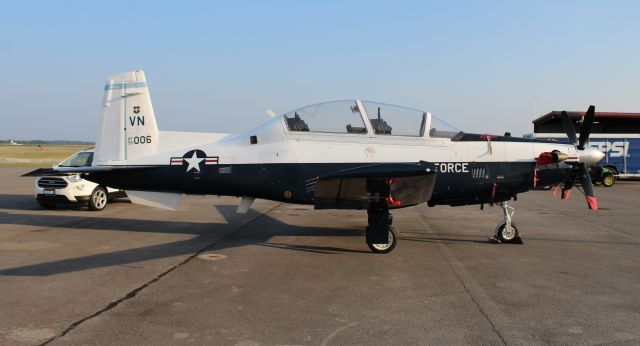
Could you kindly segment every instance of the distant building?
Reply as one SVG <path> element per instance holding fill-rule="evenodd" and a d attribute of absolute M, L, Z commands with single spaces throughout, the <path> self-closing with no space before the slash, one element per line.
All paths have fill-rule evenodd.
<path fill-rule="evenodd" d="M 592 134 L 640 134 L 640 113 L 595 112 L 595 120 L 593 125 Z M 534 133 L 538 136 L 545 133 L 552 133 L 561 134 L 565 137 L 560 116 L 562 111 L 553 111 L 533 120 L 534 128 Z M 567 113 L 578 132 L 585 112 L 567 112 Z"/>

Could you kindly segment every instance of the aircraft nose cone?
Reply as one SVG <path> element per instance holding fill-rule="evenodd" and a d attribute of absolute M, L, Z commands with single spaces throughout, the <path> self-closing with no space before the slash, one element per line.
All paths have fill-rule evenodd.
<path fill-rule="evenodd" d="M 596 155 L 597 161 L 595 162 L 598 162 L 605 158 L 605 153 L 604 153 L 601 151 L 597 151 Z"/>

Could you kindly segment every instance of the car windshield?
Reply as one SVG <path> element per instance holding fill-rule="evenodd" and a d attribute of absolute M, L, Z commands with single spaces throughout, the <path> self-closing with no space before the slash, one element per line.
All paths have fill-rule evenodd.
<path fill-rule="evenodd" d="M 59 164 L 58 166 L 63 167 L 78 167 L 91 166 L 93 157 L 93 152 L 79 152 L 74 154 Z"/>
<path fill-rule="evenodd" d="M 350 101 L 336 101 L 316 104 L 308 106 L 289 112 L 284 115 L 287 127 L 290 131 L 311 132 L 334 133 L 365 134 L 367 133 L 360 111 L 356 102 L 352 100 Z"/>

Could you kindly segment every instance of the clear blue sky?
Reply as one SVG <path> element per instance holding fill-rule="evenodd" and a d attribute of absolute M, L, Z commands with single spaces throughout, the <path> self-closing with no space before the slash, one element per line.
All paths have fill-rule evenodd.
<path fill-rule="evenodd" d="M 584 110 L 593 103 L 599 111 L 640 111 L 640 1 L 278 1 L 158 2 L 157 1 L 3 1 L 0 10 L 0 139 L 56 139 L 95 140 L 100 113 L 104 79 L 111 74 L 137 69 L 145 70 L 160 129 L 211 132 L 238 132 L 266 120 L 264 109 L 271 108 L 278 114 L 311 103 L 335 99 L 361 98 L 425 109 L 466 131 L 500 133 L 509 130 L 518 135 L 532 131 L 531 119 L 552 110 Z"/>

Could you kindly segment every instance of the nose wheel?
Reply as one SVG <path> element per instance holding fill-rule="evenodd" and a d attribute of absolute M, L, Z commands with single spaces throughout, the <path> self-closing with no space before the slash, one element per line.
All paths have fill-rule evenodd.
<path fill-rule="evenodd" d="M 513 207 L 509 206 L 507 201 L 497 203 L 503 209 L 503 220 L 496 226 L 495 234 L 489 239 L 498 243 L 521 243 L 521 239 L 519 235 L 518 229 L 512 221 L 512 217 L 515 211 Z"/>
<path fill-rule="evenodd" d="M 511 223 L 510 227 L 505 223 L 500 223 L 496 229 L 496 233 L 494 237 L 501 243 L 508 243 L 515 242 L 516 238 L 518 238 L 518 231 L 515 225 Z"/>

